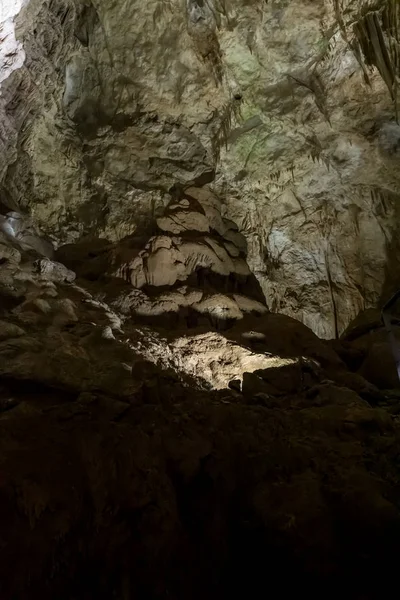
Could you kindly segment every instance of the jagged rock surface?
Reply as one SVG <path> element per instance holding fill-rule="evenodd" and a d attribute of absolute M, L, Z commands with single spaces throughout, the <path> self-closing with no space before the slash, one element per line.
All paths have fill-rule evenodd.
<path fill-rule="evenodd" d="M 262 2 L 258 0 L 82 1 L 32 0 L 2 3 L 0 65 L 1 182 L 0 233 L 0 597 L 5 600 L 120 600 L 254 597 L 260 594 L 372 600 L 388 596 L 397 584 L 400 519 L 400 386 L 379 312 L 357 312 L 377 302 L 397 280 L 385 277 L 398 261 L 395 217 L 398 181 L 394 168 L 398 135 L 387 90 L 375 72 L 368 95 L 362 79 L 363 70 L 350 51 L 347 22 L 357 18 L 355 1 L 346 3 L 346 24 L 328 2 Z M 325 343 L 300 321 L 327 338 L 345 331 L 341 338 Z"/>
<path fill-rule="evenodd" d="M 397 157 L 400 134 L 388 88 L 377 69 L 362 68 L 350 46 L 354 40 L 352 25 L 359 17 L 359 3 L 351 0 L 341 3 L 339 11 L 330 0 L 267 3 L 261 0 L 214 0 L 124 1 L 31 0 L 22 4 L 6 2 L 0 23 L 6 51 L 0 62 L 2 148 L 0 172 L 2 201 L 11 210 L 31 212 L 36 223 L 57 243 L 72 242 L 89 233 L 115 241 L 134 233 L 148 235 L 170 199 L 165 194 L 176 182 L 186 187 L 211 182 L 224 202 L 223 216 L 235 221 L 248 240 L 250 268 L 258 279 L 271 308 L 298 318 L 323 337 L 338 336 L 361 310 L 377 305 L 397 282 L 399 185 Z"/>
<path fill-rule="evenodd" d="M 246 263 L 246 242 L 233 223 L 221 217 L 220 200 L 207 188 L 189 188 L 177 198 L 173 198 L 163 216 L 157 220 L 158 227 L 154 235 L 145 241 L 141 238 L 129 237 L 120 243 L 109 244 L 105 241 L 88 239 L 80 243 L 61 246 L 56 253 L 57 258 L 77 271 L 86 279 L 104 277 L 103 290 L 111 304 L 127 315 L 145 318 L 154 325 L 157 319 L 166 326 L 166 317 L 170 316 L 172 322 L 184 318 L 189 328 L 199 324 L 202 319 L 221 329 L 248 314 L 265 314 L 267 310 L 260 286 Z M 112 285 L 112 277 L 126 281 L 126 287 Z"/>

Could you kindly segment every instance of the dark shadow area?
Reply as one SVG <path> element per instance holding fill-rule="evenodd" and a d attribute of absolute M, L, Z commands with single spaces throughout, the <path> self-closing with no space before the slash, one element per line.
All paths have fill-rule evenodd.
<path fill-rule="evenodd" d="M 0 597 L 6 600 L 188 600 L 268 596 L 371 600 L 386 597 L 397 575 L 396 563 L 400 548 L 400 491 L 398 481 L 400 442 L 391 419 L 372 409 L 362 383 L 341 377 L 346 368 L 335 352 L 301 323 L 283 315 L 269 313 L 259 316 L 249 313 L 235 322 L 199 315 L 188 309 L 147 319 L 131 313 L 128 305 L 123 331 L 113 330 L 114 338 L 90 337 L 110 323 L 105 309 L 96 313 L 96 305 L 80 311 L 78 319 L 56 326 L 56 345 L 73 336 L 65 362 L 58 361 L 49 381 L 66 382 L 62 371 L 78 355 L 69 376 L 78 374 L 75 393 L 40 383 L 46 375 L 39 370 L 26 379 L 3 379 L 0 392 Z M 223 323 L 225 335 L 213 342 L 223 344 L 227 339 L 233 349 L 245 348 L 256 354 L 298 359 L 295 364 L 278 364 L 244 376 L 242 389 L 203 390 L 191 376 L 181 382 L 179 374 L 139 359 L 135 362 L 128 343 L 152 343 L 150 336 L 134 337 L 134 329 L 145 323 L 169 342 L 183 336 L 219 331 Z M 89 240 L 57 251 L 57 258 L 79 274 L 77 283 L 110 306 L 136 291 L 127 277 L 111 275 L 107 270 L 118 268 L 144 246 L 142 238 L 127 238 L 119 248 L 105 240 Z M 204 290 L 252 294 L 252 278 L 223 278 L 203 268 L 193 272 L 193 284 Z M 136 384 L 126 393 L 118 366 L 129 360 L 134 363 L 126 378 Z M 58 284 L 76 305 L 87 300 L 70 284 Z M 23 360 L 33 360 L 32 354 L 21 354 L 21 373 L 25 373 Z M 164 290 L 143 287 L 149 297 Z M 108 368 L 113 378 L 101 380 Z"/>
<path fill-rule="evenodd" d="M 383 207 L 382 210 L 389 211 L 385 203 L 390 203 L 390 209 L 394 211 L 393 228 L 391 239 L 386 241 L 386 253 L 387 261 L 385 267 L 385 277 L 379 302 L 378 308 L 382 307 L 396 291 L 400 290 L 400 196 L 386 192 L 386 196 L 381 201 Z M 400 307 L 398 307 L 398 313 L 400 318 Z"/>
<path fill-rule="evenodd" d="M 387 596 L 396 582 L 396 563 L 400 545 L 400 519 L 393 505 L 400 503 L 399 490 L 393 485 L 387 495 L 392 504 L 375 502 L 379 477 L 397 472 L 392 462 L 399 449 L 398 443 L 387 447 L 387 457 L 379 458 L 382 441 L 377 427 L 344 432 L 342 441 L 335 428 L 343 426 L 341 412 L 327 416 L 317 397 L 309 399 L 307 413 L 292 406 L 288 412 L 243 403 L 231 392 L 205 393 L 160 379 L 161 393 L 158 404 L 134 403 L 130 410 L 122 412 L 116 400 L 105 398 L 89 403 L 36 384 L 6 380 L 3 385 L 20 403 L 0 421 L 0 518 L 1 530 L 0 593 L 3 600 L 108 600 L 215 599 L 266 595 L 355 600 L 373 600 Z M 349 448 L 352 442 L 369 444 L 368 468 L 361 465 Z"/>

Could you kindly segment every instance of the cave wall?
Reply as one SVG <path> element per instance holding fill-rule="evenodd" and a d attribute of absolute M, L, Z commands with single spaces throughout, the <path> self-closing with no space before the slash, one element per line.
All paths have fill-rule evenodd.
<path fill-rule="evenodd" d="M 348 27 L 345 31 L 332 2 L 238 0 L 118 2 L 29 0 L 2 14 L 2 29 L 12 47 L 0 65 L 1 105 L 1 202 L 5 207 L 30 212 L 38 225 L 57 245 L 93 235 L 116 241 L 134 233 L 150 234 L 170 201 L 169 190 L 177 184 L 186 187 L 210 183 L 223 201 L 223 216 L 236 222 L 248 241 L 248 263 L 260 282 L 270 308 L 300 319 L 322 337 L 335 337 L 361 310 L 376 305 L 396 282 L 399 177 L 397 167 L 400 132 L 389 91 L 377 69 L 368 69 L 369 85 L 365 82 L 365 71 L 349 46 L 352 22 L 357 18 L 358 3 L 349 0 L 342 7 Z"/>
<path fill-rule="evenodd" d="M 397 559 L 400 549 L 399 380 L 379 310 L 364 311 L 340 340 L 322 341 L 301 320 L 323 337 L 335 336 L 362 309 L 376 304 L 397 280 L 397 160 L 398 130 L 385 74 L 366 71 L 349 50 L 350 29 L 328 2 L 239 0 L 21 1 L 1 4 L 0 25 L 0 349 L 0 597 L 5 600 L 169 599 L 251 597 L 276 588 L 280 595 L 371 600 L 389 596 L 397 579 Z M 347 2 L 346 20 L 356 19 L 357 3 Z M 368 55 L 383 69 L 373 46 Z M 393 327 L 393 339 L 400 339 L 399 320 Z"/>

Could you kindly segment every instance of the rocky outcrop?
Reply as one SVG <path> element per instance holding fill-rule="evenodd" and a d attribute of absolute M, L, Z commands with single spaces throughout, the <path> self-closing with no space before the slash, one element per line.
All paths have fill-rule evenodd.
<path fill-rule="evenodd" d="M 372 309 L 360 314 L 356 320 L 352 322 L 344 333 L 340 341 L 334 343 L 333 346 L 352 370 L 356 371 L 380 389 L 391 389 L 400 387 L 399 377 L 396 366 L 397 347 L 400 343 L 400 336 L 398 312 L 398 306 L 394 305 L 394 312 L 390 320 L 395 349 L 390 338 L 390 334 L 385 326 L 380 312 Z"/>
<path fill-rule="evenodd" d="M 312 597 L 377 598 L 393 589 L 399 545 L 400 499 L 398 492 L 399 397 L 394 390 L 381 390 L 347 368 L 333 349 L 296 320 L 278 314 L 246 315 L 222 334 L 201 326 L 149 327 L 107 302 L 107 286 L 129 285 L 115 277 L 78 277 L 66 266 L 4 237 L 1 241 L 0 316 L 0 506 L 0 592 L 3 599 L 55 598 L 165 598 L 205 598 L 229 597 L 234 593 L 254 594 L 273 585 L 286 595 L 303 592 Z M 265 582 L 265 564 L 271 569 Z M 295 579 L 286 577 L 289 568 Z"/>
<path fill-rule="evenodd" d="M 211 191 L 204 188 L 190 188 L 172 199 L 163 216 L 157 220 L 158 227 L 154 235 L 142 245 L 143 241 L 137 238 L 129 238 L 117 244 L 103 244 L 89 239 L 83 243 L 66 245 L 59 248 L 56 255 L 62 262 L 77 270 L 83 277 L 90 278 L 103 276 L 118 278 L 129 284 L 125 288 L 103 285 L 108 292 L 107 300 L 125 314 L 140 317 L 154 325 L 157 321 L 166 327 L 168 316 L 172 322 L 183 319 L 188 327 L 194 327 L 204 320 L 221 329 L 251 313 L 261 315 L 267 311 L 260 286 L 246 263 L 246 242 L 233 223 L 221 217 L 220 201 Z"/>
<path fill-rule="evenodd" d="M 166 589 L 171 598 L 224 598 L 236 592 L 256 592 L 272 585 L 286 594 L 303 592 L 315 599 L 325 592 L 329 599 L 340 593 L 345 598 L 377 598 L 395 585 L 395 562 L 399 544 L 398 494 L 393 483 L 398 473 L 391 462 L 398 452 L 398 443 L 392 421 L 383 411 L 371 408 L 355 394 L 329 383 L 312 385 L 312 375 L 302 391 L 281 390 L 285 398 L 277 412 L 277 397 L 261 392 L 206 394 L 182 388 L 157 376 L 154 382 L 153 402 L 131 397 L 131 404 L 97 392 L 75 396 L 50 389 L 6 383 L 1 392 L 4 411 L 0 419 L 2 459 L 0 494 L 2 506 L 2 540 L 7 549 L 0 564 L 2 598 L 70 598 L 105 597 L 127 598 L 164 597 Z M 265 562 L 270 566 L 268 585 L 265 581 Z M 297 577 L 285 577 L 288 569 Z"/>

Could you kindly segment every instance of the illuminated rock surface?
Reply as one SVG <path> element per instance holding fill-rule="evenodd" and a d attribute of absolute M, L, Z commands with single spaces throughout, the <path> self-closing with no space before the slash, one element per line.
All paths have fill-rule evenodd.
<path fill-rule="evenodd" d="M 400 545 L 399 382 L 379 309 L 398 284 L 399 128 L 395 115 L 396 3 L 363 6 L 356 2 L 231 0 L 19 0 L 0 0 L 0 505 L 0 598 L 5 600 L 200 599 L 262 596 L 365 599 L 385 598 L 395 589 Z"/>

